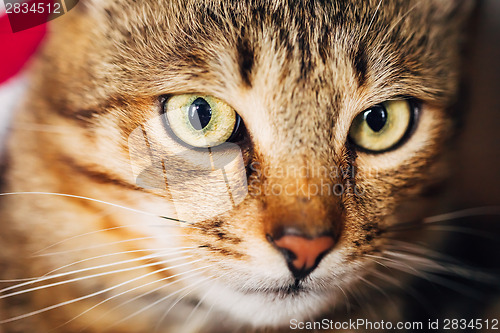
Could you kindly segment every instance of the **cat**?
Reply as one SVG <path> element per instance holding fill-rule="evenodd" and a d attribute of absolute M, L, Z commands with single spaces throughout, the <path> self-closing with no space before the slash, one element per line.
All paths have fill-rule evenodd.
<path fill-rule="evenodd" d="M 473 271 L 455 264 L 440 265 L 436 254 L 444 240 L 420 226 L 440 220 L 440 216 L 429 219 L 440 200 L 449 168 L 449 153 L 460 116 L 457 106 L 463 50 L 473 1 L 356 0 L 352 1 L 179 0 L 157 1 L 85 0 L 51 25 L 49 37 L 30 69 L 28 92 L 16 114 L 7 145 L 2 191 L 1 276 L 7 284 L 0 293 L 1 327 L 5 332 L 193 332 L 282 331 L 305 327 L 303 323 L 326 319 L 338 322 L 361 319 L 391 322 L 414 320 L 419 296 L 414 290 L 413 276 L 449 283 L 436 274 L 456 272 L 474 279 Z M 350 327 L 327 327 L 332 331 L 357 331 Z M 416 239 L 425 239 L 435 250 L 419 245 Z"/>

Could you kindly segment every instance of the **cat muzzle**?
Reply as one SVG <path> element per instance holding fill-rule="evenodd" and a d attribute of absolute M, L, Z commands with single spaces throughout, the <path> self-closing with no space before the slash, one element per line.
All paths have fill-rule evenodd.
<path fill-rule="evenodd" d="M 335 245 L 335 240 L 333 236 L 328 234 L 324 234 L 316 237 L 310 237 L 299 232 L 294 228 L 285 228 L 280 234 L 280 238 L 274 238 L 270 235 L 267 235 L 267 239 L 282 253 L 287 263 L 288 267 L 296 279 L 297 280 L 301 280 L 311 273 L 319 264 L 321 260 Z"/>

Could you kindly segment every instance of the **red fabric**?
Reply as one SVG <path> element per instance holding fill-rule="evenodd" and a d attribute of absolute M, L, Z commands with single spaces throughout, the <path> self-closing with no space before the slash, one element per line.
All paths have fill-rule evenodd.
<path fill-rule="evenodd" d="M 7 15 L 5 14 L 0 16 L 0 84 L 17 74 L 23 67 L 37 49 L 46 32 L 46 23 L 29 29 L 15 33 L 12 32 Z"/>

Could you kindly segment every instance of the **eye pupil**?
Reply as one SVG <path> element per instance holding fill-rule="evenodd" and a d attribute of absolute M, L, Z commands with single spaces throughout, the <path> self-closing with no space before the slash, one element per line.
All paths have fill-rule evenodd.
<path fill-rule="evenodd" d="M 212 110 L 210 106 L 206 100 L 200 97 L 198 98 L 189 106 L 188 113 L 189 120 L 192 126 L 197 130 L 201 130 L 206 127 L 209 123 L 212 117 Z"/>
<path fill-rule="evenodd" d="M 364 117 L 365 117 L 366 122 L 371 129 L 375 132 L 379 132 L 385 125 L 387 121 L 387 112 L 383 106 L 376 105 L 378 106 L 375 106 L 369 110 L 365 111 Z"/>

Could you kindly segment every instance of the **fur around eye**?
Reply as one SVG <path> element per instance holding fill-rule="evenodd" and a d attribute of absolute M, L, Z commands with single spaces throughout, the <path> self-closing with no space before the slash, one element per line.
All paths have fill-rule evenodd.
<path fill-rule="evenodd" d="M 400 144 L 411 129 L 415 113 L 414 109 L 411 102 L 407 100 L 391 100 L 374 106 L 361 112 L 354 120 L 349 131 L 349 137 L 355 145 L 366 151 L 374 153 L 378 153 L 387 151 L 396 147 Z"/>
<path fill-rule="evenodd" d="M 217 146 L 229 140 L 237 129 L 240 122 L 239 116 L 232 107 L 225 102 L 214 97 L 210 96 L 195 94 L 183 94 L 173 96 L 165 100 L 163 104 L 163 112 L 166 122 L 166 124 L 174 135 L 183 142 L 193 147 L 200 148 L 212 147 Z"/>

